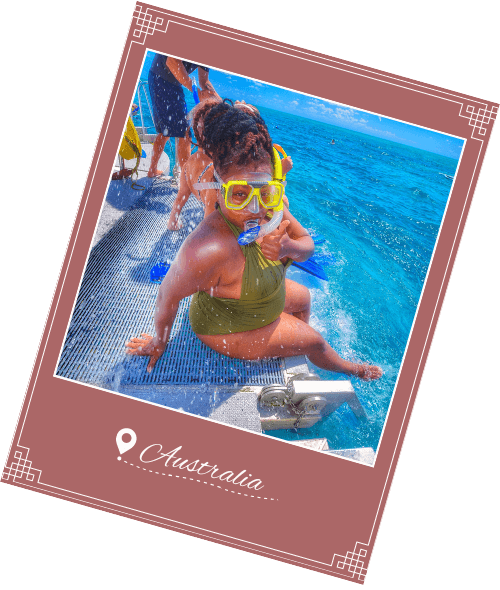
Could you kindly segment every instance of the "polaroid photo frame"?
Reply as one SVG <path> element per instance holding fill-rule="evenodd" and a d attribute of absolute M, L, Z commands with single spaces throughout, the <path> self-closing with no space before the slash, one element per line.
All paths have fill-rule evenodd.
<path fill-rule="evenodd" d="M 498 104 L 367 67 L 164 9 L 138 3 L 135 7 L 31 376 L 2 474 L 2 482 L 223 545 L 357 583 L 364 583 L 401 450 L 498 110 Z M 97 385 L 58 373 L 73 318 L 83 302 L 79 297 L 97 245 L 118 222 L 113 219 L 98 236 L 127 122 L 148 52 L 169 55 L 265 86 L 307 97 L 318 110 L 329 108 L 339 134 L 356 131 L 339 125 L 342 115 L 382 119 L 424 130 L 461 142 L 454 174 L 436 172 L 436 182 L 451 181 L 411 326 L 373 454 L 321 447 L 322 436 L 310 435 L 297 424 L 298 415 L 292 413 L 297 439 L 280 437 L 280 429 L 263 434 L 243 422 L 232 423 L 164 401 L 171 393 L 145 399 L 119 390 L 120 373 Z M 112 345 L 104 338 L 95 341 L 94 361 L 84 355 L 69 361 L 97 367 L 103 350 Z M 126 255 L 140 266 L 158 243 L 144 241 Z M 119 220 L 134 218 L 127 213 L 143 209 L 161 217 L 168 212 L 154 197 L 142 209 L 131 204 Z M 152 320 L 154 297 L 148 310 L 130 318 L 131 333 L 140 331 L 147 317 Z M 106 314 L 104 308 L 91 305 L 98 292 L 88 294 L 89 323 Z M 247 397 L 256 408 L 263 385 L 243 385 Z M 112 301 L 109 306 L 109 330 L 122 318 L 114 318 Z M 339 420 L 352 420 L 354 402 Z M 301 173 L 295 161 L 288 182 Z M 369 391 L 362 384 L 354 383 L 354 390 Z M 296 367 L 284 364 L 289 378 Z M 420 192 L 413 197 L 425 199 L 433 196 Z M 219 386 L 224 402 L 231 397 Z M 103 293 L 107 276 L 100 275 Z M 163 383 L 150 386 L 160 392 Z"/>

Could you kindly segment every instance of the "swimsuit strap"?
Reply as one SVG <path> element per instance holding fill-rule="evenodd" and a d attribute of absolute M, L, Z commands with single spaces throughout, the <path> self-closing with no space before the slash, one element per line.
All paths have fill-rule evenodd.
<path fill-rule="evenodd" d="M 200 182 L 205 173 L 209 170 L 212 165 L 213 167 L 213 162 L 210 162 L 203 170 L 199 176 L 197 182 L 193 183 L 192 188 L 198 190 L 198 199 L 202 200 L 200 192 L 202 190 L 207 190 L 214 189 L 219 187 L 219 183 L 209 182 Z"/>
<path fill-rule="evenodd" d="M 226 224 L 231 230 L 236 238 L 238 238 L 242 230 L 228 220 L 222 212 L 218 203 L 216 203 L 215 206 L 216 209 L 222 217 Z M 240 246 L 241 249 L 245 248 L 247 246 Z M 252 242 L 254 243 L 248 245 L 250 246 L 256 242 Z"/>
<path fill-rule="evenodd" d="M 199 176 L 198 181 L 196 182 L 200 183 L 202 178 L 207 171 L 212 165 L 213 167 L 213 162 L 210 162 L 203 170 Z"/>

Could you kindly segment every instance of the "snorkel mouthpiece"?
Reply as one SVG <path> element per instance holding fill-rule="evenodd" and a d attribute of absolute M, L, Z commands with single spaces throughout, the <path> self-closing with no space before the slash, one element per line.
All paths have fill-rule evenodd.
<path fill-rule="evenodd" d="M 273 216 L 269 222 L 262 226 L 256 225 L 247 229 L 247 225 L 256 224 L 256 221 L 250 221 L 245 224 L 245 231 L 240 234 L 237 240 L 239 245 L 247 245 L 253 242 L 258 238 L 260 238 L 268 234 L 278 227 L 281 222 L 283 215 L 283 210 L 282 208 L 278 211 L 274 210 Z"/>
<path fill-rule="evenodd" d="M 245 230 L 239 236 L 237 240 L 239 245 L 247 245 L 255 241 L 259 234 L 261 228 L 256 221 L 249 221 L 245 223 Z"/>

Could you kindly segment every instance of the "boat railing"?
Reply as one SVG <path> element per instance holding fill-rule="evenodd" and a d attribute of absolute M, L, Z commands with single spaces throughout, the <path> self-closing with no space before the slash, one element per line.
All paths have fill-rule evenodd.
<path fill-rule="evenodd" d="M 149 135 L 148 130 L 151 129 L 155 129 L 154 125 L 148 126 L 144 126 L 144 117 L 143 100 L 145 99 L 148 108 L 150 119 L 153 120 L 153 113 L 148 93 L 148 82 L 144 80 L 141 80 L 138 85 L 137 91 L 138 99 L 139 117 L 140 115 L 141 126 L 137 128 L 139 135 Z M 156 135 L 154 132 L 150 135 Z M 144 94 L 144 98 L 140 97 Z"/>

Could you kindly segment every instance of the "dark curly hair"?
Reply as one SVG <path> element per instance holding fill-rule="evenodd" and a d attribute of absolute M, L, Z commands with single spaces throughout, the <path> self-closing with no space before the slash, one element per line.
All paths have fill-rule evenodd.
<path fill-rule="evenodd" d="M 205 100 L 194 113 L 192 125 L 197 142 L 212 159 L 217 170 L 222 173 L 232 164 L 244 166 L 252 162 L 260 162 L 266 159 L 273 161 L 273 145 L 266 124 L 256 109 L 251 115 L 247 109 L 239 108 L 227 103 L 213 100 Z M 199 126 L 200 122 L 204 132 L 200 133 Z"/>

